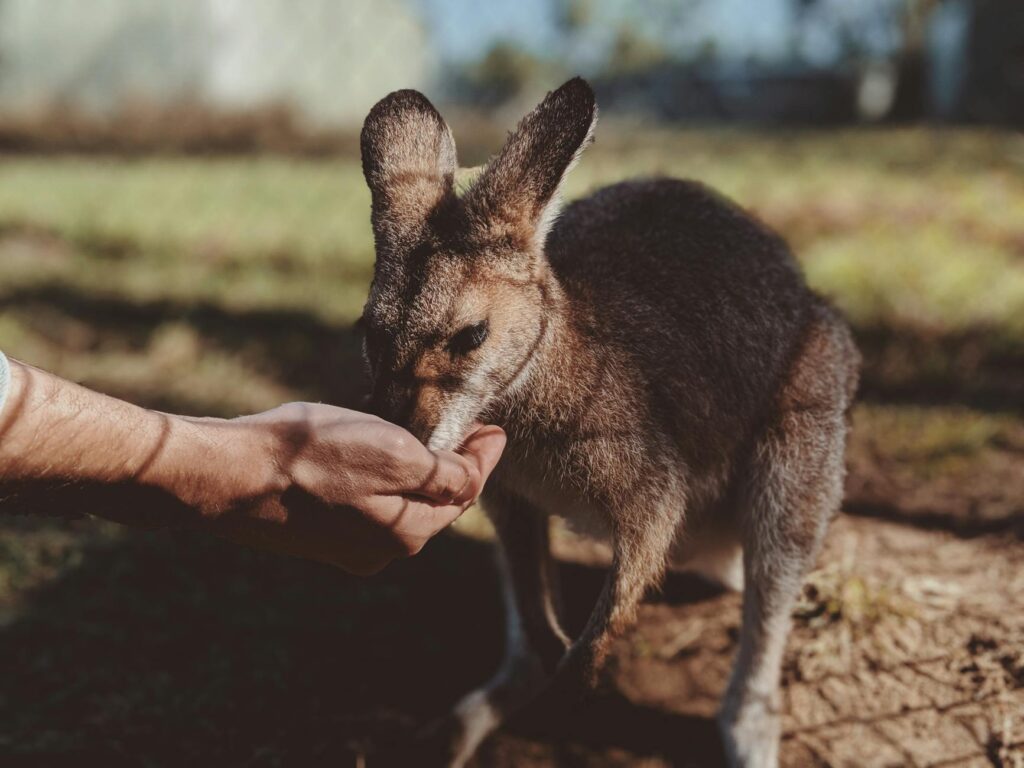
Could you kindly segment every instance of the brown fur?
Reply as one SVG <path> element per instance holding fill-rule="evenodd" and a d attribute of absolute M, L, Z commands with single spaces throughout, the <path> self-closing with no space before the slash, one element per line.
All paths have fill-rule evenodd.
<path fill-rule="evenodd" d="M 703 540 L 742 546 L 747 584 L 740 654 L 720 718 L 730 759 L 736 765 L 772 765 L 778 737 L 773 701 L 790 605 L 839 501 L 847 413 L 856 383 L 857 355 L 842 319 L 807 288 L 787 245 L 740 209 L 697 183 L 660 179 L 617 183 L 569 206 L 550 230 L 560 182 L 591 136 L 597 110 L 589 86 L 577 78 L 548 96 L 514 131 L 505 147 L 460 200 L 453 190 L 455 147 L 445 123 L 422 96 L 403 90 L 375 105 L 362 132 L 364 168 L 371 190 L 378 259 L 365 318 L 376 409 L 437 448 L 455 448 L 475 418 L 500 423 L 510 440 L 484 498 L 500 537 L 511 612 L 507 661 L 494 680 L 457 707 L 450 733 L 450 762 L 460 765 L 506 714 L 530 699 L 555 674 L 561 685 L 590 678 L 600 664 L 612 634 L 629 624 L 646 589 L 660 578 L 677 548 L 699 551 Z M 602 596 L 580 638 L 568 648 L 558 621 L 545 528 L 551 514 L 564 515 L 575 527 L 612 539 L 615 556 Z M 487 337 L 477 349 L 458 351 L 465 327 L 487 322 Z"/>

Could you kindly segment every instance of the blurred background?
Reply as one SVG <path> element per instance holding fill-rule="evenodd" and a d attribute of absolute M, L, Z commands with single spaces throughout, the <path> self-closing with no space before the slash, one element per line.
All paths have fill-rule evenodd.
<path fill-rule="evenodd" d="M 568 180 L 570 197 L 636 174 L 699 178 L 735 199 L 789 238 L 812 284 L 847 313 L 865 359 L 860 403 L 853 414 L 846 502 L 802 599 L 785 665 L 784 765 L 1024 765 L 1024 134 L 1024 5 L 1018 0 L 437 0 L 0 0 L 0 350 L 134 403 L 177 412 L 231 417 L 299 398 L 356 405 L 364 387 L 357 320 L 373 269 L 369 203 L 358 160 L 358 130 L 369 106 L 392 89 L 412 86 L 425 92 L 450 119 L 464 167 L 483 163 L 522 114 L 562 80 L 581 73 L 595 85 L 602 113 L 596 141 Z M 501 654 L 501 613 L 485 521 L 473 511 L 420 556 L 368 581 L 180 533 L 136 533 L 93 520 L 0 519 L 0 763 L 25 764 L 372 765 L 493 670 Z M 642 611 L 638 628 L 620 640 L 600 691 L 577 712 L 536 723 L 524 716 L 484 746 L 480 765 L 716 765 L 720 757 L 711 719 L 735 650 L 739 600 L 675 575 Z M 571 625 L 584 620 L 600 582 L 605 552 L 557 532 Z"/>

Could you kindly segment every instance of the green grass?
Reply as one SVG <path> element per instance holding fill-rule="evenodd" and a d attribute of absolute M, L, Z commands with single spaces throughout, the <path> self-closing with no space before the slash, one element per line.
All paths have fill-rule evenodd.
<path fill-rule="evenodd" d="M 967 479 L 984 474 L 983 460 L 989 452 L 1005 452 L 1011 455 L 1024 453 L 1024 424 L 1019 417 L 1006 413 L 985 413 L 960 406 L 943 407 L 912 405 L 893 405 L 863 404 L 855 413 L 852 452 L 867 453 L 890 466 L 913 471 L 918 481 L 924 483 L 937 479 Z"/>
<path fill-rule="evenodd" d="M 252 254 L 270 261 L 282 254 L 311 268 L 339 257 L 365 259 L 372 245 L 368 226 L 369 198 L 356 160 L 304 161 L 276 158 L 214 159 L 164 158 L 126 161 L 66 158 L 7 159 L 0 166 L 0 221 L 41 226 L 79 243 L 122 244 L 127 248 L 159 251 L 168 258 L 183 250 L 229 261 Z"/>
<path fill-rule="evenodd" d="M 8 298 L 0 308 L 0 340 L 6 348 L 85 381 L 145 399 L 183 354 L 191 374 L 171 400 L 191 391 L 195 406 L 224 414 L 262 407 L 287 394 L 308 395 L 313 389 L 275 381 L 265 362 L 270 343 L 301 345 L 302 332 L 282 333 L 257 349 L 216 338 L 189 319 L 200 307 L 236 314 L 244 331 L 246 312 L 295 311 L 342 329 L 358 316 L 372 274 L 373 244 L 369 220 L 370 199 L 356 160 L 271 157 L 212 159 L 160 157 L 144 159 L 14 157 L 0 160 L 0 292 Z M 911 388 L 927 380 L 930 387 L 961 377 L 960 389 L 970 388 L 974 370 L 960 357 L 994 359 L 992 350 L 1019 358 L 1024 348 L 1024 138 L 1013 133 L 911 130 L 784 133 L 625 130 L 609 124 L 568 181 L 568 197 L 580 196 L 603 184 L 637 175 L 668 174 L 703 180 L 762 216 L 793 243 L 813 286 L 836 301 L 858 329 L 926 340 L 971 338 L 970 354 L 940 345 L 906 368 L 901 354 L 877 355 L 878 376 Z M 54 306 L 54 289 L 71 302 L 107 303 L 106 309 Z M 162 315 L 138 324 L 129 310 L 159 307 Z M 98 328 L 95 313 L 125 318 Z M 229 384 L 245 379 L 245 389 Z"/>
<path fill-rule="evenodd" d="M 360 312 L 373 267 L 368 194 L 356 158 L 307 159 L 272 156 L 222 158 L 164 157 L 137 159 L 25 156 L 0 159 L 0 344 L 9 351 L 105 390 L 164 406 L 228 414 L 266 407 L 289 397 L 332 397 L 315 347 L 331 329 L 347 329 Z M 628 130 L 608 124 L 568 181 L 569 198 L 634 175 L 668 174 L 700 179 L 753 210 L 788 237 L 804 265 L 810 282 L 836 302 L 865 334 L 866 383 L 880 391 L 948 390 L 1011 402 L 1017 385 L 1001 374 L 1007 353 L 1016 362 L 1024 352 L 1024 138 L 1008 133 L 907 130 L 780 134 L 720 131 Z M 291 312 L 324 326 L 313 334 L 274 314 Z M 358 356 L 342 356 L 340 365 L 358 369 Z M 262 311 L 259 330 L 249 327 Z"/>
<path fill-rule="evenodd" d="M 894 324 L 943 331 L 980 326 L 1019 341 L 1024 333 L 1024 139 L 1010 134 L 897 131 L 780 136 L 730 132 L 617 132 L 610 126 L 569 179 L 567 192 L 574 197 L 607 183 L 637 175 L 666 174 L 702 179 L 760 214 L 790 238 L 804 262 L 811 283 L 834 298 L 861 325 Z M 60 253 L 48 259 L 5 257 L 0 276 L 6 285 L 58 279 L 92 291 L 104 290 L 147 300 L 165 298 L 213 300 L 235 307 L 301 306 L 328 317 L 350 319 L 357 315 L 370 274 L 372 241 L 368 220 L 369 198 L 355 159 L 312 160 L 269 158 L 116 160 L 68 158 L 19 158 L 0 161 L 0 228 L 48 233 L 59 239 Z"/>
<path fill-rule="evenodd" d="M 105 390 L 159 405 L 228 414 L 258 409 L 291 397 L 331 397 L 317 345 L 334 330 L 345 331 L 359 314 L 373 268 L 368 196 L 356 158 L 305 159 L 273 156 L 223 158 L 157 157 L 142 159 L 26 156 L 0 159 L 0 344 L 9 351 Z M 1011 133 L 904 130 L 782 134 L 720 131 L 628 130 L 608 124 L 568 181 L 569 198 L 631 176 L 666 174 L 701 179 L 759 214 L 791 240 L 812 285 L 833 298 L 857 327 L 867 356 L 866 383 L 869 391 L 965 393 L 1012 403 L 1019 383 L 1002 372 L 1024 355 L 1024 138 Z M 359 368 L 351 337 L 335 367 Z M 308 320 L 297 328 L 294 312 Z"/>
<path fill-rule="evenodd" d="M 5 256 L 0 278 L 8 287 L 57 280 L 90 291 L 110 292 L 143 300 L 164 298 L 213 301 L 237 308 L 280 306 L 312 307 L 323 315 L 350 318 L 357 314 L 368 283 L 372 262 L 372 237 L 368 226 L 369 200 L 358 165 L 350 161 L 306 162 L 277 159 L 216 160 L 166 159 L 135 161 L 30 158 L 0 161 L 0 229 L 54 236 L 44 255 L 38 247 L 23 257 Z"/>

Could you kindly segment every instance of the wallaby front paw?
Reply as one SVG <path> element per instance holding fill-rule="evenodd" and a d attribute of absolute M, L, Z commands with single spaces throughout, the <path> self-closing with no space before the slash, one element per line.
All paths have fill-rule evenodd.
<path fill-rule="evenodd" d="M 780 720 L 776 706 L 769 700 L 761 700 L 746 704 L 735 710 L 727 708 L 720 713 L 718 721 L 728 765 L 732 768 L 775 768 L 778 764 L 778 755 L 780 735 Z"/>

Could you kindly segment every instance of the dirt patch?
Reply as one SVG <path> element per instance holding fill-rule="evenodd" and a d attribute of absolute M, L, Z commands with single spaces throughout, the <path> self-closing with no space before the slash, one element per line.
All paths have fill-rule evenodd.
<path fill-rule="evenodd" d="M 1024 755 L 1024 545 L 992 536 L 962 540 L 946 532 L 925 531 L 885 522 L 846 517 L 836 522 L 801 605 L 784 665 L 784 725 L 782 766 L 857 766 L 1020 765 Z M 711 721 L 728 676 L 738 634 L 739 596 L 730 594 L 695 600 L 680 598 L 678 584 L 643 607 L 637 628 L 619 640 L 608 673 L 607 687 L 590 713 L 588 724 L 571 727 L 584 765 L 717 765 L 720 761 Z M 563 743 L 549 732 L 552 741 L 538 759 L 539 742 L 528 737 L 502 734 L 488 744 L 480 765 L 560 764 Z M 627 746 L 628 761 L 604 751 L 618 740 Z M 636 726 L 646 713 L 660 725 Z M 637 728 L 649 739 L 638 745 Z M 610 721 L 618 709 L 620 722 Z"/>
<path fill-rule="evenodd" d="M 907 521 L 921 527 L 954 531 L 963 535 L 998 533 L 1024 539 L 1024 421 L 1012 414 L 992 414 L 961 407 L 867 405 L 856 408 L 849 447 L 845 505 L 860 515 Z"/>

